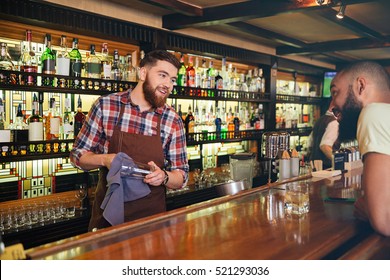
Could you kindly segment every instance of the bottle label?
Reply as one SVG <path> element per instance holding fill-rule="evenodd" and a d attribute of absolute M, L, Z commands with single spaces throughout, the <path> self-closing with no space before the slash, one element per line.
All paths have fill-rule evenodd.
<path fill-rule="evenodd" d="M 58 118 L 54 117 L 56 118 L 51 118 L 50 121 L 50 133 L 53 134 L 57 134 L 57 135 L 59 134 L 60 124 L 60 118 Z"/>
<path fill-rule="evenodd" d="M 69 76 L 70 66 L 70 59 L 65 57 L 58 57 L 57 60 L 57 73 L 58 75 L 62 75 Z"/>
<path fill-rule="evenodd" d="M 73 126 L 71 124 L 67 123 L 66 122 L 63 126 L 63 130 L 64 134 L 69 134 L 73 133 Z"/>
<path fill-rule="evenodd" d="M 86 69 L 87 73 L 92 74 L 99 74 L 100 76 L 101 70 L 101 64 L 99 63 L 86 63 Z"/>
<path fill-rule="evenodd" d="M 80 77 L 81 75 L 82 66 L 82 62 L 79 60 L 71 60 L 70 63 L 70 74 L 75 77 Z"/>
<path fill-rule="evenodd" d="M 31 141 L 43 141 L 43 133 L 44 131 L 43 126 L 43 122 L 30 122 L 28 128 L 29 132 L 28 135 L 28 140 Z"/>
<path fill-rule="evenodd" d="M 43 61 L 43 66 L 42 64 L 43 69 L 43 73 L 50 74 L 54 74 L 55 72 L 55 60 L 53 59 L 47 59 Z"/>
<path fill-rule="evenodd" d="M 105 64 L 103 64 L 103 75 L 104 77 L 102 78 L 106 79 L 110 79 L 111 75 L 111 65 L 107 63 Z"/>

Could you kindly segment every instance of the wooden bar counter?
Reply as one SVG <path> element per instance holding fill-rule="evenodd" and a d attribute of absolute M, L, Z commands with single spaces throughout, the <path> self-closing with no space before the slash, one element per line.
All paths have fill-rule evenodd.
<path fill-rule="evenodd" d="M 121 225 L 88 233 L 30 249 L 26 253 L 29 259 L 177 259 L 185 260 L 218 259 L 336 259 L 344 256 L 351 257 L 347 253 L 368 238 L 388 240 L 374 233 L 368 224 L 357 221 L 353 215 L 353 204 L 350 199 L 359 193 L 361 170 L 326 179 L 316 180 L 308 176 L 299 178 L 297 182 L 307 182 L 310 186 L 310 212 L 301 216 L 291 216 L 284 213 L 284 197 L 286 182 L 272 184 L 248 190 L 232 196 L 226 196 Z"/>

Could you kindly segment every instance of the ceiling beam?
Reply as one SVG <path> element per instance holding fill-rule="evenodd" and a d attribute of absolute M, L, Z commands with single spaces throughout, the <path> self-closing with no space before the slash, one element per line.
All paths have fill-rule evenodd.
<path fill-rule="evenodd" d="M 202 9 L 203 11 L 203 16 L 188 16 L 178 13 L 163 16 L 163 28 L 175 30 L 192 27 L 201 27 L 235 22 L 240 21 L 244 21 L 256 18 L 262 18 L 284 13 L 289 13 L 301 11 L 306 9 L 317 10 L 338 5 L 333 3 L 323 6 L 318 6 L 315 0 L 287 1 L 261 0 L 263 1 L 250 1 L 224 5 Z M 349 5 L 363 3 L 374 2 L 374 0 L 343 0 L 344 4 Z"/>
<path fill-rule="evenodd" d="M 339 51 L 366 49 L 379 48 L 385 48 L 390 47 L 390 36 L 387 36 L 382 38 L 385 40 L 380 41 L 369 38 L 363 38 L 343 40 L 331 41 L 320 43 L 307 44 L 307 46 L 302 48 L 298 48 L 287 46 L 276 47 L 276 55 L 285 55 L 300 54 L 298 55 L 306 54 L 323 53 Z"/>
<path fill-rule="evenodd" d="M 335 16 L 337 15 L 337 11 L 333 9 L 329 8 L 319 10 L 315 13 L 317 14 L 324 18 L 325 18 L 330 21 L 350 30 L 356 33 L 362 37 L 367 37 L 382 40 L 383 38 L 382 34 L 379 33 L 358 22 L 347 16 L 346 17 L 345 15 L 343 19 L 339 19 Z"/>
<path fill-rule="evenodd" d="M 162 8 L 187 16 L 203 16 L 203 9 L 197 6 L 174 0 L 139 0 L 142 2 Z"/>
<path fill-rule="evenodd" d="M 300 47 L 298 48 L 306 47 L 305 43 L 299 40 L 268 30 L 258 27 L 252 25 L 247 23 L 241 22 L 233 22 L 235 23 L 231 23 L 227 24 L 230 28 L 237 31 L 246 33 L 267 39 L 275 41 L 279 43 L 293 47 Z"/>

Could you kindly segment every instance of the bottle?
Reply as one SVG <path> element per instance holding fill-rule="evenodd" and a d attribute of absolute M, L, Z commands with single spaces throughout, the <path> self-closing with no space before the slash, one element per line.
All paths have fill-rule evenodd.
<path fill-rule="evenodd" d="M 202 70 L 203 69 L 199 68 L 199 59 L 197 56 L 195 59 L 195 87 L 200 88 L 202 84 L 201 83 L 201 74 Z"/>
<path fill-rule="evenodd" d="M 195 69 L 193 65 L 193 56 L 189 56 L 189 64 L 187 68 L 186 67 L 186 72 L 187 86 L 190 87 L 195 87 L 195 78 L 196 74 Z"/>
<path fill-rule="evenodd" d="M 111 59 L 109 56 L 108 45 L 108 43 L 103 43 L 102 45 L 102 49 L 101 56 L 102 54 L 101 61 L 102 65 L 101 70 L 102 68 L 101 77 L 103 79 L 110 79 L 111 77 L 111 70 L 112 66 Z"/>
<path fill-rule="evenodd" d="M 59 139 L 60 134 L 61 118 L 57 110 L 56 109 L 55 102 L 55 98 L 50 98 L 49 103 L 49 109 L 46 116 L 45 117 L 45 130 L 46 140 L 54 140 Z"/>
<path fill-rule="evenodd" d="M 215 81 L 215 85 L 216 89 L 218 89 L 222 90 L 223 88 L 223 79 L 219 72 L 217 70 L 216 72 Z"/>
<path fill-rule="evenodd" d="M 0 63 L 0 70 L 14 70 L 14 66 L 15 67 L 8 52 L 7 44 L 5 43 L 1 43 Z"/>
<path fill-rule="evenodd" d="M 33 105 L 32 112 L 31 116 L 27 119 L 29 132 L 28 135 L 28 140 L 31 141 L 43 141 L 44 139 L 44 130 L 43 119 L 41 115 L 40 117 L 39 110 L 39 106 L 38 99 L 35 93 L 34 92 L 33 99 Z"/>
<path fill-rule="evenodd" d="M 62 139 L 73 139 L 74 137 L 74 131 L 73 116 L 71 112 L 70 111 L 71 105 L 71 101 L 69 97 L 66 97 L 65 99 L 63 119 L 62 132 Z M 100 71 L 99 74 L 100 76 Z"/>
<path fill-rule="evenodd" d="M 114 50 L 114 54 L 113 63 L 111 69 L 111 79 L 118 81 L 121 81 L 122 79 L 122 73 L 120 69 L 120 65 L 119 56 L 118 50 Z"/>
<path fill-rule="evenodd" d="M 213 66 L 213 62 L 211 59 L 209 62 L 209 67 L 207 71 L 207 88 L 212 89 L 216 88 L 215 87 L 215 76 L 216 78 L 215 70 Z M 213 96 L 213 91 L 208 91 L 208 96 Z"/>
<path fill-rule="evenodd" d="M 195 119 L 192 113 L 192 111 L 191 104 L 188 108 L 188 112 L 186 116 L 184 121 L 186 133 L 188 138 L 189 138 L 189 134 L 194 133 L 195 121 Z"/>
<path fill-rule="evenodd" d="M 86 60 L 85 67 L 86 71 L 86 75 L 89 79 L 90 78 L 100 79 L 101 75 L 101 67 L 102 67 L 100 58 L 96 55 L 95 50 L 95 46 L 96 45 L 92 44 L 90 46 L 90 51 L 89 56 Z"/>
<path fill-rule="evenodd" d="M 180 86 L 186 87 L 187 85 L 187 77 L 186 68 L 184 62 L 184 56 L 182 55 L 180 59 L 180 62 L 181 66 L 179 70 L 178 69 L 178 74 L 177 85 Z"/>
<path fill-rule="evenodd" d="M 266 91 L 265 79 L 263 75 L 263 69 L 261 68 L 259 68 L 259 72 L 260 84 L 260 93 L 265 93 Z"/>
<path fill-rule="evenodd" d="M 37 63 L 37 61 L 35 57 L 35 52 L 32 51 L 32 46 L 31 48 L 32 40 L 32 34 L 31 30 L 27 30 L 26 33 L 26 44 L 22 43 L 23 48 L 21 49 L 23 50 L 21 55 L 20 62 L 21 67 L 20 68 L 21 72 L 25 72 L 36 73 L 38 68 Z M 36 82 L 36 77 L 32 76 L 28 76 L 22 81 L 28 85 L 34 85 Z"/>
<path fill-rule="evenodd" d="M 1 43 L 0 63 L 0 70 L 7 70 L 11 71 L 14 70 L 14 66 L 15 67 L 8 52 L 7 45 L 6 43 Z M 6 74 L 1 74 L 0 72 L 0 83 L 6 83 L 10 82 L 12 84 L 16 84 L 16 75 L 14 74 L 10 74 L 10 78 L 8 81 L 8 78 Z"/>
<path fill-rule="evenodd" d="M 80 51 L 79 53 L 78 44 L 78 40 L 79 39 L 75 38 L 73 40 L 72 49 L 69 53 L 70 63 L 70 76 L 77 77 L 81 77 L 82 63 L 82 57 Z M 79 80 L 75 79 L 72 83 L 72 87 L 75 88 L 80 88 L 81 84 Z"/>
<path fill-rule="evenodd" d="M 125 69 L 126 79 L 124 80 L 131 82 L 137 82 L 137 71 L 135 67 L 133 66 L 132 61 L 132 56 L 129 54 L 127 54 L 126 59 L 127 64 Z"/>
<path fill-rule="evenodd" d="M 255 129 L 263 129 L 265 128 L 265 124 L 263 108 L 263 104 L 259 104 L 258 107 L 258 121 L 257 121 Z"/>
<path fill-rule="evenodd" d="M 13 142 L 28 141 L 28 126 L 24 121 L 24 115 L 23 113 L 21 104 L 19 102 L 17 109 L 16 117 L 14 122 L 8 126 L 11 131 L 13 136 Z M 24 146 L 23 150 L 25 151 L 26 147 Z"/>
<path fill-rule="evenodd" d="M 216 117 L 214 121 L 215 123 L 216 139 L 221 139 L 222 122 L 220 115 L 220 108 L 216 108 Z"/>
<path fill-rule="evenodd" d="M 84 113 L 82 111 L 82 102 L 81 97 L 79 94 L 77 106 L 77 111 L 74 117 L 74 135 L 76 138 L 83 125 L 86 117 Z"/>
<path fill-rule="evenodd" d="M 66 37 L 65 35 L 62 35 L 60 41 L 60 49 L 57 53 L 56 64 L 57 68 L 56 69 L 56 74 L 58 75 L 69 76 L 70 68 L 70 60 L 68 55 Z M 66 87 L 66 79 L 64 78 L 60 78 L 59 81 L 59 86 L 62 87 Z"/>
<path fill-rule="evenodd" d="M 181 104 L 178 104 L 178 114 L 181 120 L 184 121 L 183 118 L 183 114 L 181 108 Z"/>
<path fill-rule="evenodd" d="M 56 73 L 55 66 L 56 60 L 56 56 L 53 51 L 51 47 L 51 36 L 50 34 L 46 34 L 45 39 L 45 49 L 41 56 L 42 72 L 44 74 L 54 74 Z M 48 86 L 52 86 L 53 84 L 53 78 L 48 77 L 44 77 L 43 80 L 43 85 Z"/>
<path fill-rule="evenodd" d="M 4 130 L 5 128 L 5 121 L 4 106 L 2 98 L 0 96 L 0 130 Z"/>

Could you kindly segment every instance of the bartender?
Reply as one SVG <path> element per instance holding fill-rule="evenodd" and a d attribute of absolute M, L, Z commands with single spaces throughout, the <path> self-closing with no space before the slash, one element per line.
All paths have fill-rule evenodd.
<path fill-rule="evenodd" d="M 118 153 L 127 155 L 132 161 L 149 167 L 152 172 L 145 176 L 142 180 L 150 190 L 146 196 L 130 201 L 121 201 L 122 205 L 116 207 L 125 211 L 113 214 L 121 216 L 112 219 L 126 222 L 166 211 L 165 194 L 166 188 L 177 189 L 183 187 L 187 182 L 189 169 L 186 151 L 185 133 L 182 121 L 173 108 L 166 104 L 167 99 L 172 91 L 175 84 L 180 63 L 174 55 L 166 51 L 156 50 L 147 54 L 140 62 L 139 81 L 134 89 L 100 97 L 92 106 L 86 120 L 75 141 L 70 157 L 72 164 L 76 167 L 86 171 L 99 168 L 99 180 L 93 205 L 89 230 L 93 230 L 108 227 L 116 223 L 107 220 L 103 203 L 107 199 L 110 187 L 107 181 L 107 176 L 112 165 L 118 158 Z M 131 184 L 125 187 L 132 188 Z M 112 218 L 112 208 L 110 214 Z"/>

